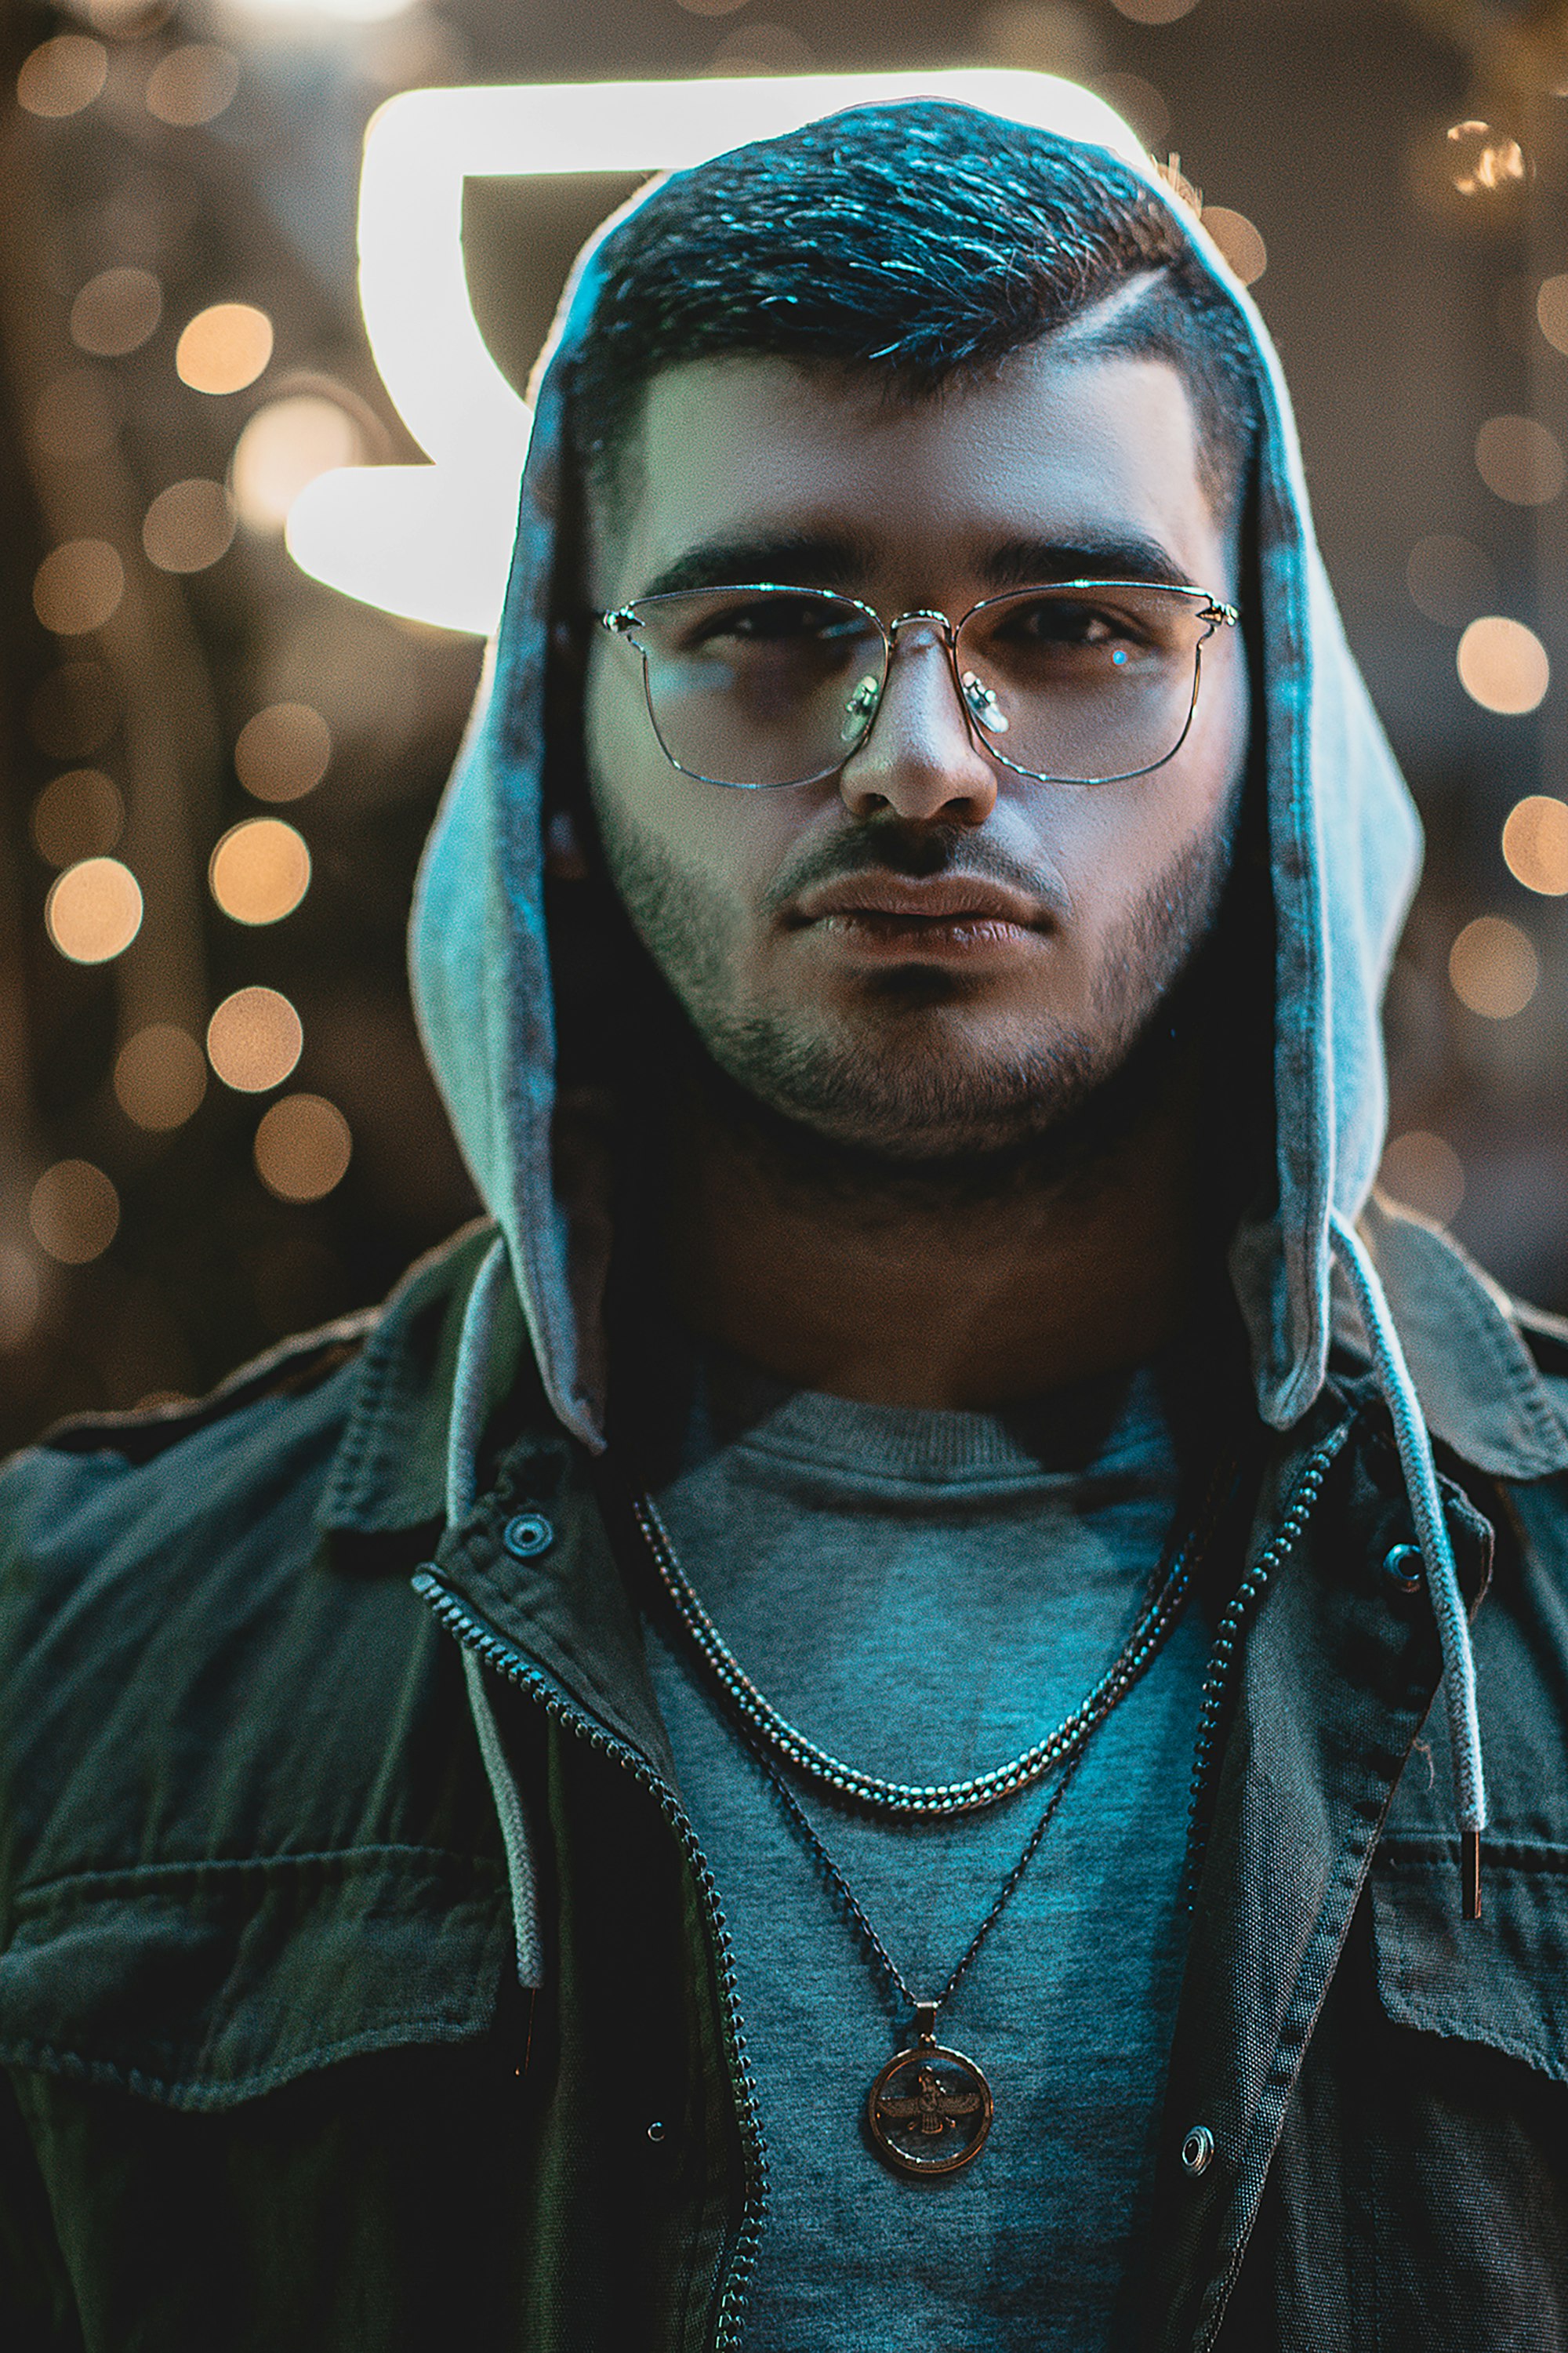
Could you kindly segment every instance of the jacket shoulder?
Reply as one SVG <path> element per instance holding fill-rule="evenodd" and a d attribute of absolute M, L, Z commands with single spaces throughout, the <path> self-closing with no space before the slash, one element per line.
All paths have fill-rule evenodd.
<path fill-rule="evenodd" d="M 467 1292 L 466 1269 L 479 1253 L 466 1234 L 416 1267 L 384 1305 L 287 1342 L 189 1408 L 72 1420 L 0 1471 L 0 1782 L 9 1793 L 1 1855 L 29 1877 L 99 1872 L 212 1852 L 243 1853 L 339 1842 L 337 1813 L 393 1742 L 391 1719 L 422 1679 L 437 1631 L 407 1577 L 427 1531 L 416 1520 L 374 1531 L 341 1523 L 331 1507 L 353 1428 L 367 1421 L 378 1433 L 374 1461 L 393 1462 L 409 1417 L 440 1419 L 435 1340 Z"/>

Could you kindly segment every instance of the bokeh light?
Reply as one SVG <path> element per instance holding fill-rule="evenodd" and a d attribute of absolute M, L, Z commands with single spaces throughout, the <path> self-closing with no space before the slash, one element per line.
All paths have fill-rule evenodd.
<path fill-rule="evenodd" d="M 221 482 L 194 477 L 171 485 L 153 500 L 143 521 L 142 537 L 145 553 L 156 566 L 170 573 L 189 574 L 208 568 L 226 553 L 236 533 L 237 519 L 233 502 Z"/>
<path fill-rule="evenodd" d="M 306 894 L 310 880 L 310 858 L 305 840 L 292 826 L 274 817 L 244 820 L 228 830 L 215 848 L 209 865 L 209 882 L 213 897 L 222 911 L 235 921 L 249 925 L 263 925 L 279 921 L 296 909 Z"/>
<path fill-rule="evenodd" d="M 69 326 L 72 339 L 81 350 L 99 357 L 120 357 L 136 350 L 154 333 L 162 316 L 163 296 L 160 282 L 149 270 L 137 267 L 119 264 L 98 274 L 80 290 L 70 309 Z"/>
<path fill-rule="evenodd" d="M 215 396 L 243 390 L 258 378 L 271 360 L 274 340 L 272 324 L 266 311 L 239 301 L 211 305 L 193 317 L 179 337 L 175 355 L 176 371 L 182 381 L 194 389 Z"/>
<path fill-rule="evenodd" d="M 1539 289 L 1536 303 L 1536 314 L 1542 334 L 1554 349 L 1568 356 L 1568 273 L 1561 273 L 1545 279 Z"/>
<path fill-rule="evenodd" d="M 184 1124 L 199 1107 L 206 1089 L 206 1062 L 200 1044 L 187 1031 L 171 1023 L 156 1023 L 141 1029 L 124 1044 L 116 1059 L 113 1076 L 114 1092 L 125 1114 L 136 1124 L 152 1132 L 166 1132 Z"/>
<path fill-rule="evenodd" d="M 125 821 L 121 794 L 110 777 L 94 769 L 78 769 L 62 774 L 45 787 L 34 805 L 31 821 L 32 838 L 40 856 L 50 865 L 62 868 L 107 855 L 118 843 Z"/>
<path fill-rule="evenodd" d="M 1510 812 L 1502 830 L 1502 851 L 1510 872 L 1525 887 L 1542 896 L 1568 895 L 1568 804 L 1551 796 L 1534 795 L 1522 798 Z"/>
<path fill-rule="evenodd" d="M 1535 420 L 1525 416 L 1505 415 L 1492 417 L 1481 426 L 1476 442 L 1476 463 L 1484 482 L 1495 495 L 1511 503 L 1532 506 L 1548 503 L 1561 492 L 1565 477 L 1563 452 L 1553 434 Z"/>
<path fill-rule="evenodd" d="M 1485 709 L 1504 715 L 1523 715 L 1538 708 L 1550 684 L 1550 663 L 1541 639 L 1527 626 L 1506 617 L 1486 615 L 1471 622 L 1463 632 L 1457 652 L 1458 674 L 1467 693 Z"/>
<path fill-rule="evenodd" d="M 1384 1152 L 1378 1180 L 1382 1189 L 1438 1224 L 1448 1225 L 1463 1202 L 1466 1187 L 1465 1173 L 1458 1155 L 1441 1137 L 1426 1131 L 1410 1131 L 1392 1140 Z"/>
<path fill-rule="evenodd" d="M 122 712 L 119 683 L 104 663 L 89 659 L 75 659 L 60 664 L 44 674 L 27 703 L 27 730 L 38 748 L 56 760 L 79 760 L 100 749 L 114 732 Z"/>
<path fill-rule="evenodd" d="M 1509 1019 L 1523 1010 L 1534 996 L 1539 979 L 1539 959 L 1533 944 L 1519 926 L 1500 917 L 1483 916 L 1467 924 L 1455 940 L 1449 955 L 1449 977 L 1456 995 L 1469 1010 L 1490 1019 Z"/>
<path fill-rule="evenodd" d="M 24 1345 L 35 1331 L 41 1304 L 41 1292 L 37 1267 L 26 1252 L 11 1245 L 0 1245 L 0 1349 L 13 1351 Z"/>
<path fill-rule="evenodd" d="M 1525 180 L 1529 166 L 1517 141 L 1482 121 L 1471 119 L 1453 125 L 1447 131 L 1450 173 L 1454 187 L 1462 196 L 1486 195 Z"/>
<path fill-rule="evenodd" d="M 28 55 L 18 72 L 16 90 L 17 100 L 28 112 L 47 119 L 63 119 L 81 111 L 100 94 L 108 75 L 108 56 L 102 43 L 83 35 L 64 34 L 46 41 Z"/>
<path fill-rule="evenodd" d="M 208 1026 L 206 1046 L 212 1067 L 222 1082 L 237 1092 L 260 1092 L 283 1082 L 297 1064 L 304 1043 L 299 1015 L 286 996 L 267 987 L 251 986 L 235 992 L 217 1007 Z"/>
<path fill-rule="evenodd" d="M 1238 279 L 1247 286 L 1262 277 L 1267 267 L 1266 242 L 1253 223 L 1240 213 L 1225 206 L 1205 205 L 1202 215 L 1203 224 Z"/>
<path fill-rule="evenodd" d="M 1495 595 L 1497 583 L 1495 568 L 1488 556 L 1470 541 L 1456 535 L 1438 533 L 1421 538 L 1410 554 L 1406 573 L 1408 590 L 1416 607 L 1433 620 L 1448 627 L 1463 628 Z"/>
<path fill-rule="evenodd" d="M 346 1172 L 352 1154 L 352 1137 L 347 1121 L 332 1103 L 311 1093 L 296 1093 L 279 1099 L 268 1108 L 259 1124 L 254 1144 L 255 1164 L 264 1185 L 279 1198 L 303 1203 L 323 1198 L 338 1185 Z"/>
<path fill-rule="evenodd" d="M 1119 112 L 1152 153 L 1162 153 L 1171 134 L 1171 111 L 1163 94 L 1145 78 L 1132 72 L 1114 71 L 1093 77 L 1092 86 Z"/>
<path fill-rule="evenodd" d="M 273 704 L 253 715 L 241 731 L 235 747 L 235 765 L 241 784 L 257 798 L 275 803 L 290 801 L 310 793 L 324 776 L 332 754 L 332 739 L 325 720 L 312 708 L 296 702 Z"/>
<path fill-rule="evenodd" d="M 118 552 L 108 542 L 85 538 L 70 541 L 54 549 L 38 567 L 34 582 L 33 601 L 38 617 L 45 627 L 58 635 L 83 635 L 104 626 L 117 610 L 124 591 L 124 570 Z"/>
<path fill-rule="evenodd" d="M 1138 24 L 1158 26 L 1173 23 L 1188 15 L 1196 5 L 1196 0 L 1113 0 L 1113 5 L 1122 16 Z"/>
<path fill-rule="evenodd" d="M 65 462 L 79 462 L 101 454 L 112 446 L 119 432 L 123 405 L 118 385 L 106 371 L 84 364 L 53 378 L 38 396 L 33 413 L 33 437 L 42 455 Z"/>
<path fill-rule="evenodd" d="M 360 464 L 364 454 L 360 428 L 342 407 L 318 394 L 296 394 L 267 404 L 248 420 L 237 444 L 233 462 L 233 492 L 242 520 L 259 532 L 281 532 L 297 497 L 319 476 L 331 470 Z"/>
<path fill-rule="evenodd" d="M 67 1158 L 46 1170 L 33 1187 L 28 1208 L 29 1222 L 37 1242 L 50 1257 L 66 1265 L 86 1264 L 100 1256 L 112 1243 L 120 1223 L 120 1201 L 113 1182 L 101 1169 L 85 1159 Z"/>
<path fill-rule="evenodd" d="M 50 938 L 60 954 L 75 963 L 96 964 L 112 960 L 131 945 L 140 928 L 143 913 L 141 889 L 129 869 L 117 859 L 99 855 L 68 868 L 54 883 L 46 902 L 45 920 Z"/>
<path fill-rule="evenodd" d="M 78 14 L 84 15 L 99 32 L 114 40 L 133 41 L 160 28 L 173 14 L 177 0 L 74 0 Z"/>
<path fill-rule="evenodd" d="M 240 63 L 234 52 L 216 44 L 186 43 L 168 52 L 153 69 L 147 84 L 146 103 L 153 115 L 172 127 L 195 127 L 215 121 L 231 103 L 239 85 Z"/>

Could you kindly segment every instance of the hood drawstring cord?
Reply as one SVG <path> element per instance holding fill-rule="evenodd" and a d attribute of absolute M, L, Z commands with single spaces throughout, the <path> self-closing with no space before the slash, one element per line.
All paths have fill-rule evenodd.
<path fill-rule="evenodd" d="M 491 1340 L 498 1311 L 510 1277 L 505 1241 L 499 1234 L 480 1266 L 465 1310 L 458 1350 L 447 1449 L 446 1512 L 448 1529 L 465 1518 L 475 1499 L 477 1454 L 482 1435 Z M 465 1643 L 462 1655 L 468 1703 L 500 1826 L 506 1860 L 519 1983 L 534 1989 L 542 1982 L 542 1959 L 532 1847 L 520 1792 L 509 1765 L 484 1683 L 484 1670 L 478 1656 Z"/>
<path fill-rule="evenodd" d="M 1442 1686 L 1447 1722 L 1461 1851 L 1462 1915 L 1472 1920 L 1480 1918 L 1480 1838 L 1488 1821 L 1473 1646 L 1438 1488 L 1430 1440 L 1388 1303 L 1363 1242 L 1337 1211 L 1330 1211 L 1331 1245 L 1351 1287 L 1372 1352 L 1374 1375 L 1390 1413 L 1442 1655 Z"/>

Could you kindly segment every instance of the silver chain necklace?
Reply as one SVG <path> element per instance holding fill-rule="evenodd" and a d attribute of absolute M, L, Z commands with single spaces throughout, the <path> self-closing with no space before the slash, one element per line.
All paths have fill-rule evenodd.
<path fill-rule="evenodd" d="M 936 2040 L 935 2024 L 1004 1912 L 1049 1829 L 1094 1733 L 1148 1670 L 1179 1620 L 1197 1566 L 1236 1488 L 1235 1465 L 1218 1470 L 1187 1539 L 1161 1563 L 1151 1595 L 1115 1662 L 1079 1706 L 1052 1734 L 1011 1763 L 965 1782 L 921 1786 L 894 1782 L 846 1767 L 790 1725 L 740 1668 L 684 1574 L 656 1506 L 647 1494 L 632 1499 L 632 1514 L 682 1625 L 721 1691 L 740 1715 L 740 1734 L 837 1892 L 876 1973 L 913 2015 L 913 2038 L 883 2064 L 868 2092 L 864 2123 L 873 2149 L 894 2172 L 917 2179 L 945 2175 L 965 2168 L 979 2155 L 991 2129 L 994 2103 L 990 2084 L 978 2061 Z M 946 1984 L 933 2000 L 917 1999 L 780 1767 L 787 1765 L 844 1798 L 884 1815 L 955 1816 L 987 1807 L 1042 1778 L 1058 1763 L 1065 1767 L 1027 1840 Z"/>
<path fill-rule="evenodd" d="M 1200 1514 L 1184 1543 L 1163 1562 L 1149 1598 L 1115 1661 L 1078 1707 L 1055 1729 L 1023 1754 L 983 1775 L 944 1784 L 915 1785 L 866 1773 L 837 1758 L 788 1722 L 746 1673 L 719 1632 L 679 1562 L 668 1533 L 650 1495 L 634 1496 L 630 1510 L 667 1593 L 705 1665 L 748 1729 L 801 1775 L 875 1812 L 897 1816 L 950 1816 L 987 1808 L 1033 1785 L 1071 1757 L 1150 1667 L 1180 1614 L 1195 1567 L 1223 1508 L 1233 1468 L 1224 1465 L 1208 1490 Z"/>

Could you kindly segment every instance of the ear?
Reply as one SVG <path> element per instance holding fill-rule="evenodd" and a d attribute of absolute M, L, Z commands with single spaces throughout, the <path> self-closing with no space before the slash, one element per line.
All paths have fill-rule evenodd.
<path fill-rule="evenodd" d="M 544 849 L 544 871 L 549 879 L 558 881 L 580 881 L 587 880 L 591 871 L 574 815 L 563 807 L 552 813 L 546 825 Z"/>

